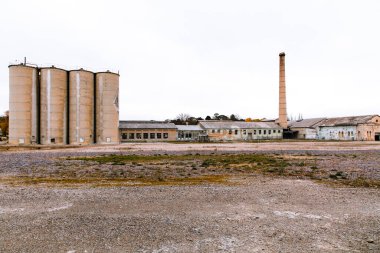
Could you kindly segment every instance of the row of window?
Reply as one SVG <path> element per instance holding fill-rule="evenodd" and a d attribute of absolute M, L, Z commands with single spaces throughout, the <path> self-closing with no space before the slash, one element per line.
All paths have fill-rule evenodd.
<path fill-rule="evenodd" d="M 339 130 L 338 135 L 340 138 L 344 138 L 345 133 L 343 132 L 345 131 L 340 131 Z M 354 132 L 352 131 L 348 131 L 347 134 L 348 137 L 353 136 L 354 136 Z"/>
<path fill-rule="evenodd" d="M 122 133 L 122 139 L 158 139 L 168 139 L 168 133 Z"/>
<path fill-rule="evenodd" d="M 192 133 L 185 133 L 182 132 L 178 133 L 178 138 L 192 138 L 193 134 L 192 136 Z"/>
<path fill-rule="evenodd" d="M 265 136 L 268 132 L 268 134 L 272 134 L 281 133 L 281 130 L 263 130 L 259 129 L 261 130 L 253 130 L 253 134 L 256 135 L 258 133 L 259 135 L 264 134 Z M 239 130 L 225 130 L 228 131 L 228 134 L 233 134 L 237 135 L 239 134 Z M 212 129 L 211 132 L 214 133 L 222 133 L 223 135 L 224 130 L 218 129 Z M 247 130 L 242 130 L 243 135 L 245 135 L 247 134 Z"/>

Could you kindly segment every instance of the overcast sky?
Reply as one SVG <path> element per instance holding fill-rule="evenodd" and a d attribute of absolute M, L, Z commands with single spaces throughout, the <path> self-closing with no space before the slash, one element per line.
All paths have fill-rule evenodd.
<path fill-rule="evenodd" d="M 26 56 L 28 61 L 44 66 L 53 64 L 68 69 L 82 67 L 95 71 L 107 70 L 120 71 L 120 119 L 153 119 L 160 120 L 172 118 L 181 113 L 204 117 L 216 113 L 257 118 L 275 118 L 278 114 L 278 54 L 284 50 L 286 57 L 288 115 L 296 116 L 301 113 L 304 118 L 314 117 L 380 114 L 380 1 L 326 0 L 303 1 L 201 0 L 139 0 L 131 1 L 93 0 L 89 1 L 71 0 L 58 1 L 50 0 L 2 0 L 0 11 L 0 113 L 8 109 L 8 65 Z"/>

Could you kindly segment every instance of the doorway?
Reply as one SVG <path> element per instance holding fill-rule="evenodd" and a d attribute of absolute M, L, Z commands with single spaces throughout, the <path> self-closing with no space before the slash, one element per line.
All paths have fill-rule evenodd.
<path fill-rule="evenodd" d="M 375 141 L 380 141 L 380 132 L 376 132 L 375 135 Z"/>

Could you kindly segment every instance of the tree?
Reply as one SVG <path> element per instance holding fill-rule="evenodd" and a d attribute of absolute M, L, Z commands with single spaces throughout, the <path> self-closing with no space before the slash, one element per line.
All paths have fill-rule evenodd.
<path fill-rule="evenodd" d="M 192 117 L 188 114 L 184 113 L 179 113 L 181 114 L 177 115 L 176 120 L 182 122 L 186 122 Z"/>
<path fill-rule="evenodd" d="M 213 119 L 209 116 L 206 116 L 205 120 L 211 120 Z"/>
<path fill-rule="evenodd" d="M 239 121 L 240 120 L 240 116 L 237 114 L 231 114 L 230 116 L 230 120 L 235 121 Z"/>
<path fill-rule="evenodd" d="M 9 111 L 5 111 L 4 116 L 0 117 L 0 127 L 2 131 L 2 133 L 5 137 L 6 136 L 9 134 Z"/>
<path fill-rule="evenodd" d="M 244 120 L 247 122 L 252 122 L 252 118 L 249 117 Z"/>

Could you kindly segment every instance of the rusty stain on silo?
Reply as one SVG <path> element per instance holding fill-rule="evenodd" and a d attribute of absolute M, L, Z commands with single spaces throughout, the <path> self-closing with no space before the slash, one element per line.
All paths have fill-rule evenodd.
<path fill-rule="evenodd" d="M 69 90 L 69 99 L 70 103 L 69 107 L 70 115 L 69 124 L 69 128 L 70 144 L 82 144 L 84 145 L 93 143 L 94 125 L 94 120 L 93 116 L 94 112 L 94 75 L 92 72 L 81 69 L 77 70 L 70 71 L 69 76 L 70 89 Z"/>

